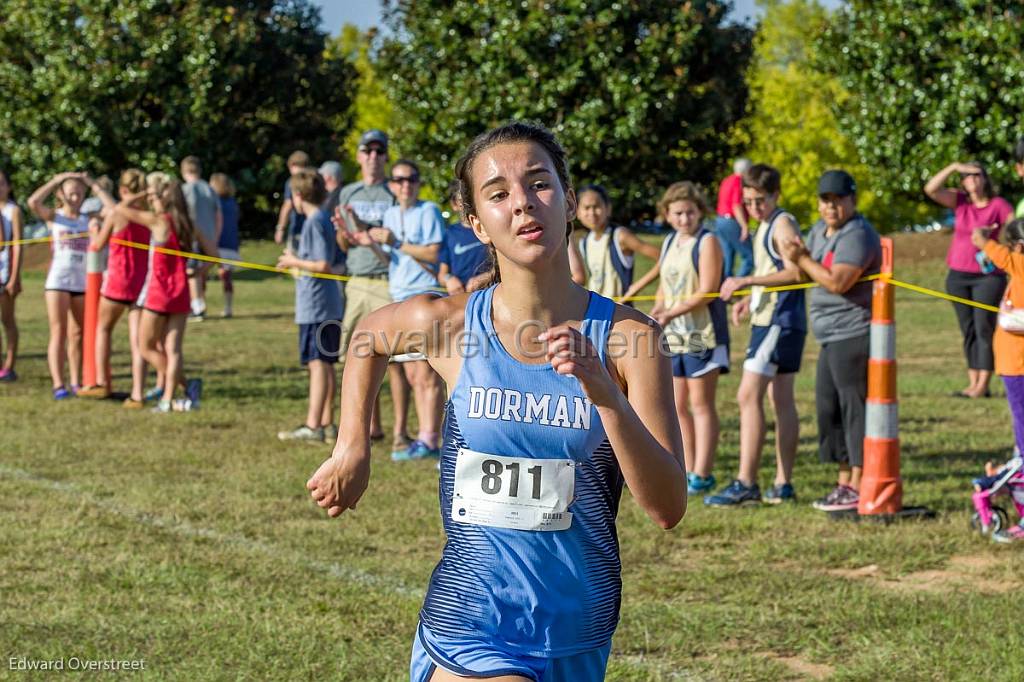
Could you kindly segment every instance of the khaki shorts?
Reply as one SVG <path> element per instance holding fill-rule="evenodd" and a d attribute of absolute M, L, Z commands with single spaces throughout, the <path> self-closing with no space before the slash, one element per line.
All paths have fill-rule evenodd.
<path fill-rule="evenodd" d="M 392 302 L 388 289 L 388 279 L 374 279 L 357 276 L 353 276 L 347 282 L 345 288 L 345 312 L 342 324 L 341 353 L 342 361 L 346 355 L 353 332 L 359 321 L 367 315 Z"/>

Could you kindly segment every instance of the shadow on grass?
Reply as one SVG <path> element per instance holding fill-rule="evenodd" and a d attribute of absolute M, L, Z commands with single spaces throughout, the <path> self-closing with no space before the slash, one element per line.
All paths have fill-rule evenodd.
<path fill-rule="evenodd" d="M 924 464 L 933 470 L 929 471 L 901 471 L 903 480 L 912 484 L 947 480 L 951 478 L 961 478 L 964 482 L 965 490 L 969 489 L 971 479 L 983 475 L 985 462 L 992 461 L 998 465 L 1008 460 L 1012 454 L 1012 448 L 1008 447 L 936 453 L 919 452 L 917 448 L 911 446 L 902 449 L 901 455 L 904 460 L 913 461 L 916 467 Z"/>

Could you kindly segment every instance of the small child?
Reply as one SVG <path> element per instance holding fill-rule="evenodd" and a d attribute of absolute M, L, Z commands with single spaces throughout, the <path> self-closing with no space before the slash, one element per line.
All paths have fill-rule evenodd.
<path fill-rule="evenodd" d="M 438 259 L 439 266 L 438 281 L 450 295 L 474 291 L 486 287 L 490 277 L 490 257 L 488 247 L 479 241 L 472 229 L 460 222 L 461 208 L 461 201 L 458 194 L 459 184 L 457 180 L 453 180 L 449 185 L 447 193 L 449 204 L 456 216 L 456 222 L 447 226 Z"/>
<path fill-rule="evenodd" d="M 1015 452 L 1015 457 L 999 468 L 991 461 L 986 462 L 984 476 L 972 480 L 974 491 L 972 497 L 980 532 L 984 535 L 994 531 L 995 506 L 992 501 L 998 494 L 1005 494 L 1009 496 L 1016 509 L 1019 519 L 1024 520 L 1024 463 L 1019 452 Z M 991 533 L 995 542 L 1012 543 L 1020 538 L 1014 531 L 1017 526 Z"/>
<path fill-rule="evenodd" d="M 704 217 L 709 214 L 703 193 L 692 182 L 684 181 L 669 186 L 658 205 L 659 212 L 675 230 L 664 242 L 659 260 L 633 287 L 639 291 L 660 274 L 661 282 L 651 316 L 664 327 L 666 341 L 671 352 L 676 411 L 683 440 L 689 494 L 704 494 L 714 488 L 716 481 L 711 472 L 719 437 L 719 419 L 715 403 L 718 376 L 729 371 L 729 341 L 725 303 L 716 296 L 723 281 L 723 255 L 718 240 L 704 226 Z"/>
<path fill-rule="evenodd" d="M 993 339 L 993 348 L 995 359 L 995 370 L 1003 379 L 1011 412 L 1017 449 L 1024 453 L 1024 324 L 1020 323 L 1024 315 L 1024 269 L 1024 219 L 1018 218 L 1009 222 L 1003 230 L 1007 245 L 1002 245 L 989 238 L 989 229 L 974 229 L 971 237 L 972 243 L 988 257 L 994 265 L 1007 273 L 1009 279 L 1000 308 L 999 320 Z M 1024 540 L 1024 528 L 1019 523 L 1002 532 L 999 539 L 1006 542 Z"/>
<path fill-rule="evenodd" d="M 287 247 L 279 259 L 277 267 L 303 270 L 296 281 L 295 321 L 299 328 L 300 363 L 308 367 L 310 381 L 308 410 L 304 423 L 295 429 L 278 433 L 279 440 L 325 441 L 325 431 L 331 433 L 326 439 L 333 442 L 336 432 L 333 422 L 333 405 L 336 383 L 334 364 L 338 361 L 343 313 L 340 291 L 335 280 L 313 277 L 305 273 L 330 273 L 336 257 L 335 229 L 329 217 L 320 207 L 327 195 L 323 179 L 314 169 L 301 169 L 292 175 L 290 184 L 295 211 L 304 217 L 295 254 Z"/>

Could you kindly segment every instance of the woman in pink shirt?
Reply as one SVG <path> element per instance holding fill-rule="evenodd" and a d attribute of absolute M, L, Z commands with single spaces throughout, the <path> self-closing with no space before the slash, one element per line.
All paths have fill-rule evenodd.
<path fill-rule="evenodd" d="M 976 228 L 992 228 L 991 237 L 997 240 L 1000 229 L 1013 215 L 1013 209 L 1006 200 L 998 196 L 983 166 L 976 162 L 949 164 L 930 179 L 923 190 L 935 202 L 955 212 L 954 235 L 947 254 L 948 272 L 945 289 L 952 295 L 993 306 L 998 306 L 1006 286 L 1006 274 L 992 264 L 971 242 L 971 231 Z M 994 368 L 992 338 L 998 314 L 970 306 L 954 303 L 954 308 L 963 338 L 963 346 L 968 366 L 968 387 L 953 394 L 958 397 L 973 398 L 990 396 L 989 384 Z M 954 173 L 960 174 L 960 188 L 945 187 L 946 180 Z"/>

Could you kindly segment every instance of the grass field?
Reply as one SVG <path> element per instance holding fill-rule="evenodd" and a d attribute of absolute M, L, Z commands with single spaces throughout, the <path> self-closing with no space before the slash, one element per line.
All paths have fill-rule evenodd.
<path fill-rule="evenodd" d="M 204 408 L 193 414 L 128 413 L 114 402 L 51 401 L 45 361 L 46 330 L 41 271 L 27 272 L 18 311 L 23 336 L 18 382 L 0 388 L 0 679 L 44 678 L 8 669 L 14 659 L 144 659 L 146 679 L 395 680 L 407 678 L 409 651 L 423 590 L 443 544 L 433 462 L 391 463 L 378 445 L 371 487 L 356 512 L 329 521 L 309 499 L 303 484 L 330 448 L 279 443 L 274 434 L 303 420 L 307 382 L 297 362 L 291 279 L 253 271 L 237 275 L 236 319 L 189 323 L 185 344 L 188 373 L 205 379 Z M 795 480 L 799 506 L 732 511 L 710 510 L 694 502 L 677 530 L 657 530 L 626 492 L 619 513 L 625 599 L 608 672 L 611 680 L 757 680 L 790 679 L 879 680 L 1024 679 L 1019 634 L 1021 549 L 995 545 L 968 532 L 970 482 L 988 458 L 1008 458 L 1013 437 L 1001 387 L 991 400 L 967 401 L 946 397 L 965 383 L 959 336 L 949 304 L 900 290 L 897 295 L 899 377 L 905 502 L 937 510 L 937 520 L 888 526 L 833 522 L 808 505 L 831 486 L 835 468 L 817 464 L 813 406 L 814 343 L 810 343 L 797 384 L 802 432 Z M 897 240 L 897 276 L 940 290 L 945 267 L 934 255 L 949 236 L 927 235 L 930 242 Z M 734 399 L 739 371 L 719 383 L 723 432 L 715 473 L 721 481 L 735 474 L 739 419 Z M 126 326 L 115 339 L 115 389 L 127 390 Z M 248 242 L 244 256 L 273 263 L 276 246 Z M 748 333 L 736 329 L 731 349 L 736 368 Z M 212 282 L 211 311 L 219 310 L 219 284 Z"/>

